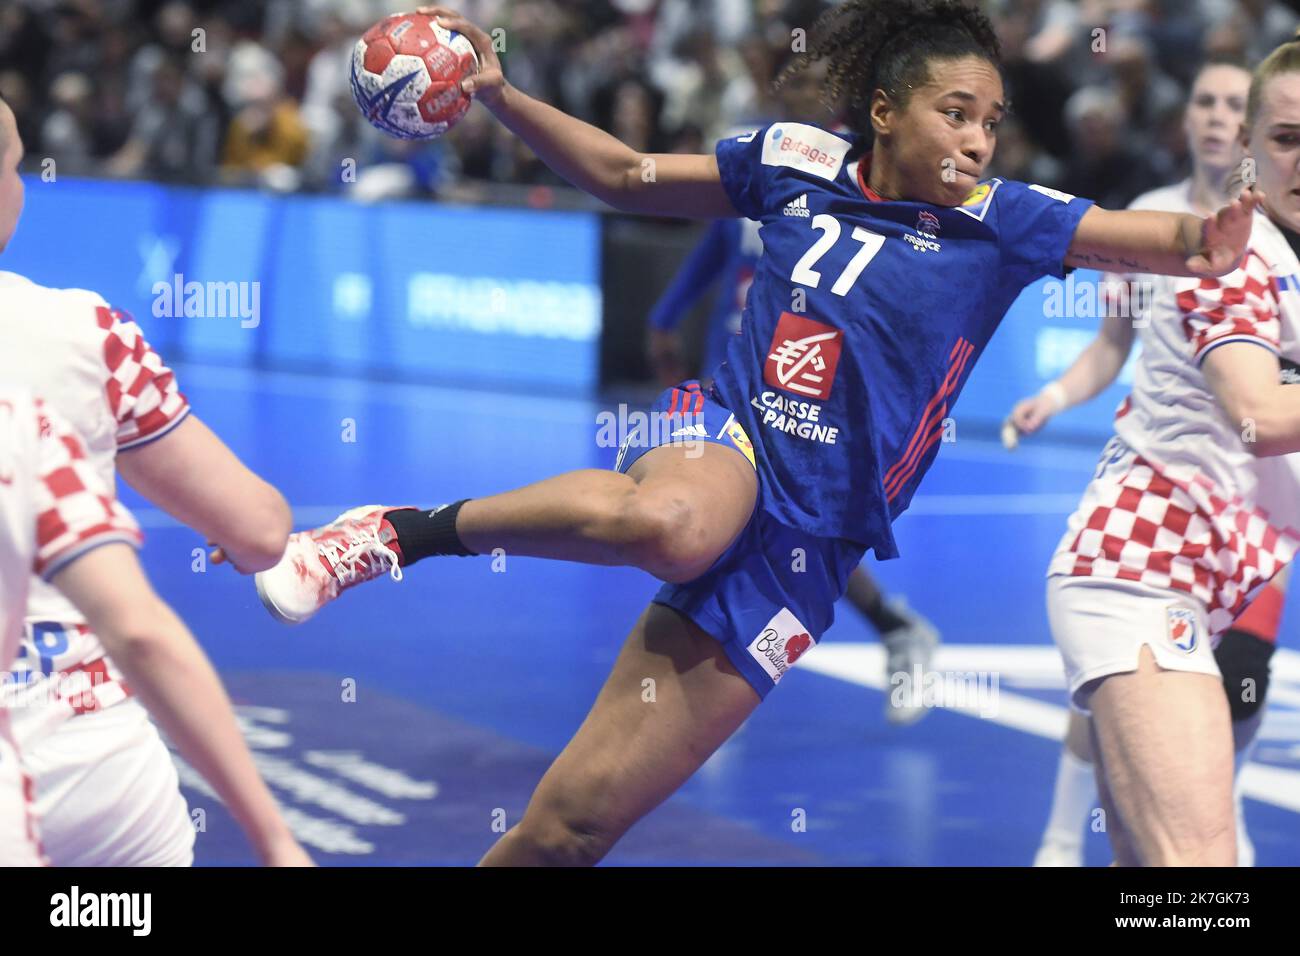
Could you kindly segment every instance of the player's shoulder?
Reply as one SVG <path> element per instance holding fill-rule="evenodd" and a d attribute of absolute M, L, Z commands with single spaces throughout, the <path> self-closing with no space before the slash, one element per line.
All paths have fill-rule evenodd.
<path fill-rule="evenodd" d="M 758 149 L 758 159 L 762 165 L 808 177 L 818 178 L 832 183 L 844 168 L 846 159 L 855 145 L 855 137 L 847 132 L 837 133 L 816 124 L 790 121 L 776 121 L 735 137 L 738 143 L 753 143 Z"/>
<path fill-rule="evenodd" d="M 1300 286 L 1300 260 L 1282 229 L 1258 208 L 1253 215 L 1250 240 L 1244 257 L 1236 270 L 1219 278 L 1216 284 L 1225 288 L 1238 287 L 1261 287 L 1270 285 L 1270 280 L 1276 283 L 1278 290 Z"/>
<path fill-rule="evenodd" d="M 1252 253 L 1259 257 L 1272 271 L 1283 271 L 1288 274 L 1296 271 L 1297 257 L 1291 244 L 1281 228 L 1261 210 L 1257 209 L 1252 218 L 1251 235 L 1248 247 L 1248 259 Z"/>
<path fill-rule="evenodd" d="M 16 273 L 0 271 L 0 300 L 7 300 L 4 312 L 22 320 L 25 312 L 38 308 L 42 323 L 79 322 L 84 325 L 102 325 L 109 308 L 107 301 L 95 291 L 79 288 L 59 288 L 44 286 Z"/>
<path fill-rule="evenodd" d="M 1171 212 L 1191 212 L 1192 208 L 1189 193 L 1189 181 L 1183 181 L 1154 189 L 1141 194 L 1129 203 L 1127 209 L 1136 210 Z"/>

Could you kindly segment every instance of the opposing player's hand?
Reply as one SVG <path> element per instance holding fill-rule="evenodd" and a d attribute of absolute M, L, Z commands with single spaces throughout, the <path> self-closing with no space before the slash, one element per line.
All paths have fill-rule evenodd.
<path fill-rule="evenodd" d="M 1042 428 L 1053 415 L 1056 410 L 1051 400 L 1043 395 L 1039 394 L 1022 400 L 1014 406 L 1009 420 L 1021 435 L 1033 434 Z"/>
<path fill-rule="evenodd" d="M 490 109 L 499 103 L 504 93 L 505 79 L 500 62 L 493 47 L 492 38 L 484 31 L 464 18 L 459 12 L 440 6 L 424 6 L 417 8 L 417 12 L 435 17 L 440 25 L 447 29 L 456 31 L 466 36 L 473 46 L 479 62 L 479 71 L 475 76 L 465 78 L 461 84 L 462 91 L 478 100 Z"/>
<path fill-rule="evenodd" d="M 1203 221 L 1199 252 L 1185 261 L 1190 273 L 1205 276 L 1222 276 L 1236 269 L 1244 256 L 1251 232 L 1251 222 L 1254 211 L 1265 199 L 1264 193 L 1252 188 L 1245 190 L 1234 200 Z"/>

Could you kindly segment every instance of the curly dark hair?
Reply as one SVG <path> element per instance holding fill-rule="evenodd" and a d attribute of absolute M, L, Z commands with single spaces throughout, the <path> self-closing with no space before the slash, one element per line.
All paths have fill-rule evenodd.
<path fill-rule="evenodd" d="M 822 98 L 830 106 L 844 98 L 845 121 L 857 133 L 870 134 L 868 111 L 873 93 L 880 88 L 902 107 L 907 104 L 911 88 L 923 85 L 929 77 L 929 65 L 932 60 L 978 56 L 1000 70 L 1000 49 L 992 24 L 982 12 L 958 0 L 849 0 L 822 13 L 812 27 L 807 55 L 797 56 L 785 66 L 776 80 L 778 86 L 790 76 L 820 60 L 827 62 L 827 79 Z"/>

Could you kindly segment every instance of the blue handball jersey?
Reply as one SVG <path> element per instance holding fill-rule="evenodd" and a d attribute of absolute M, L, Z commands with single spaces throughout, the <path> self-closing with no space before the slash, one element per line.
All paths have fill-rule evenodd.
<path fill-rule="evenodd" d="M 1092 202 L 1043 187 L 996 179 L 978 185 L 959 208 L 877 198 L 866 187 L 869 157 L 854 140 L 811 125 L 786 122 L 720 141 L 715 149 L 723 185 L 741 215 L 760 222 L 763 246 L 738 336 L 733 337 L 714 379 L 717 396 L 735 415 L 754 444 L 762 486 L 761 506 L 780 522 L 819 536 L 856 540 L 884 559 L 898 555 L 890 523 L 903 512 L 936 455 L 953 406 L 972 368 L 1009 306 L 1026 285 L 1047 274 L 1063 276 L 1063 260 L 1079 221 Z"/>

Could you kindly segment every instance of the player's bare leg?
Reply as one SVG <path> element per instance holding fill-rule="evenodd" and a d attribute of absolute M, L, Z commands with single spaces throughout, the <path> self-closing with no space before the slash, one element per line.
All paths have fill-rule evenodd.
<path fill-rule="evenodd" d="M 292 535 L 280 564 L 256 576 L 259 596 L 274 616 L 288 624 L 304 621 L 345 589 L 388 573 L 400 581 L 403 568 L 427 556 L 504 553 L 606 565 L 635 566 L 668 583 L 691 581 L 707 570 L 745 528 L 758 497 L 755 470 L 743 455 L 730 447 L 700 441 L 653 448 L 635 461 L 625 474 L 591 469 L 570 472 L 511 491 L 429 511 L 372 505 L 351 510 L 326 527 Z"/>
<path fill-rule="evenodd" d="M 1144 865 L 1236 865 L 1236 855 L 1232 795 L 1233 748 L 1229 712 L 1221 681 L 1210 675 L 1159 669 L 1148 646 L 1141 647 L 1138 670 L 1103 678 L 1091 698 L 1096 741 L 1110 794 L 1135 853 Z"/>
<path fill-rule="evenodd" d="M 507 554 L 552 558 L 592 564 L 635 566 L 666 582 L 688 582 L 703 573 L 742 530 L 753 510 L 757 487 L 754 470 L 742 455 L 726 447 L 701 442 L 685 450 L 683 446 L 663 446 L 650 450 L 633 464 L 626 475 L 604 470 L 574 471 L 512 491 L 469 501 L 460 510 L 456 530 L 468 548 L 481 555 L 501 547 Z"/>
<path fill-rule="evenodd" d="M 1103 814 L 1102 821 L 1111 846 L 1113 855 L 1112 866 L 1123 867 L 1136 867 L 1142 864 L 1120 813 L 1116 808 L 1106 778 L 1103 762 L 1099 760 L 1094 763 L 1095 775 L 1095 791 Z M 1081 717 L 1082 732 L 1090 752 L 1099 753 L 1100 749 L 1096 741 L 1096 729 L 1092 721 Z"/>
<path fill-rule="evenodd" d="M 652 603 L 637 622 L 586 720 L 540 781 L 522 820 L 507 832 L 485 856 L 480 865 L 592 865 L 600 861 L 630 827 L 679 788 L 744 721 L 760 702 L 760 696 L 729 662 L 721 644 L 675 610 Z"/>

